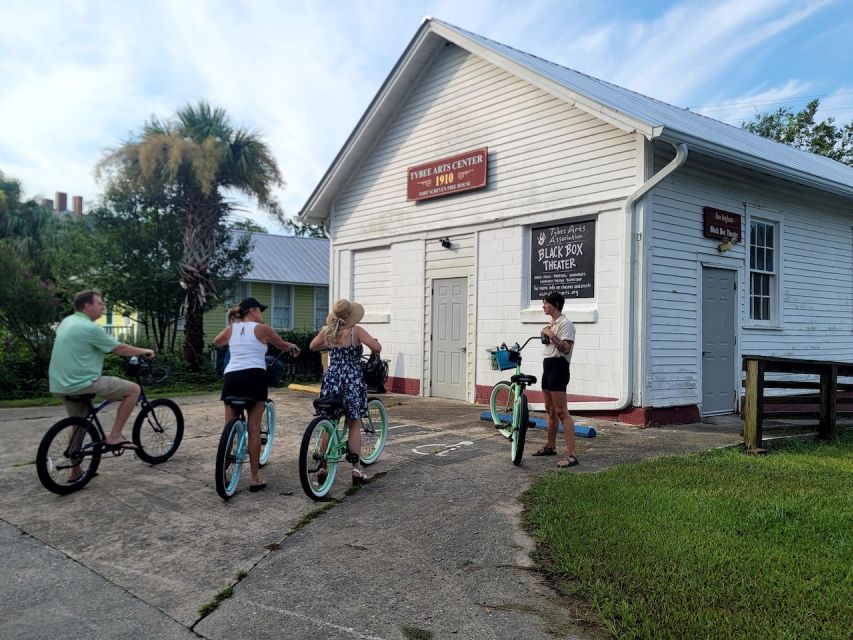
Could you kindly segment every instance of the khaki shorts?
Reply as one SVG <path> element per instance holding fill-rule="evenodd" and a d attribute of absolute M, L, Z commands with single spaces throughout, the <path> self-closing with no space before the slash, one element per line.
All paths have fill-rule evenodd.
<path fill-rule="evenodd" d="M 137 386 L 134 382 L 111 376 L 100 376 L 91 385 L 69 395 L 74 397 L 89 394 L 94 394 L 99 397 L 111 400 L 121 400 Z M 65 395 L 59 395 L 69 416 L 87 416 L 88 406 L 86 402 L 71 399 Z"/>

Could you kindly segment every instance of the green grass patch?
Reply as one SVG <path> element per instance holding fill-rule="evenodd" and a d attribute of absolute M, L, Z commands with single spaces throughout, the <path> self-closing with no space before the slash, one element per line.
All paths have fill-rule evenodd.
<path fill-rule="evenodd" d="M 212 600 L 199 608 L 198 612 L 201 620 L 212 613 L 217 609 L 221 602 L 233 596 L 233 588 L 229 586 L 222 589 L 216 594 Z"/>
<path fill-rule="evenodd" d="M 618 638 L 848 638 L 851 624 L 850 595 L 853 590 L 853 493 L 853 432 L 847 430 L 835 444 L 795 441 L 775 446 L 767 456 L 746 456 L 737 448 L 684 457 L 673 457 L 614 468 L 598 474 L 552 473 L 544 477 L 524 494 L 526 525 L 538 542 L 537 559 L 562 592 L 594 607 L 607 631 Z"/>

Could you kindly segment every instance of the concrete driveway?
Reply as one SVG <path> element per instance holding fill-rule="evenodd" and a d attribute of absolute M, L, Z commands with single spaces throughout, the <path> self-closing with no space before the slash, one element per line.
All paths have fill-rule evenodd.
<path fill-rule="evenodd" d="M 542 582 L 528 556 L 534 545 L 519 526 L 521 508 L 517 497 L 537 475 L 554 470 L 555 458 L 533 458 L 529 454 L 544 442 L 544 431 L 530 430 L 523 466 L 511 465 L 508 442 L 478 417 L 483 408 L 455 401 L 386 394 L 392 433 L 381 459 L 367 470 L 373 481 L 347 496 L 349 473 L 340 473 L 329 502 L 317 503 L 303 495 L 297 472 L 297 446 L 312 414 L 311 395 L 287 390 L 273 390 L 278 412 L 277 444 L 263 475 L 269 486 L 265 492 L 250 494 L 245 486 L 227 503 L 216 495 L 213 478 L 215 453 L 223 422 L 222 406 L 215 395 L 178 398 L 186 420 L 185 439 L 173 459 L 159 466 L 146 465 L 130 454 L 102 459 L 98 475 L 83 491 L 60 498 L 44 490 L 36 477 L 34 455 L 42 435 L 62 414 L 61 408 L 0 410 L 0 483 L 0 540 L 5 560 L 0 569 L 0 637 L 42 638 L 70 632 L 92 638 L 419 638 L 590 638 L 595 632 L 574 624 L 571 608 Z M 621 463 L 667 454 L 697 451 L 740 441 L 736 428 L 706 425 L 641 430 L 601 421 L 583 420 L 597 429 L 598 438 L 578 441 L 581 464 L 569 472 L 590 472 Z M 234 594 L 203 619 L 198 610 L 229 586 Z"/>

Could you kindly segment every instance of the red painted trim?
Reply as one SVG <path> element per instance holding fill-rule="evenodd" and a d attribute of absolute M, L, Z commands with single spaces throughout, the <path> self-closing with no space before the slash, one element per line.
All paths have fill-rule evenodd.
<path fill-rule="evenodd" d="M 567 394 L 567 399 L 569 403 L 576 402 L 614 402 L 618 398 L 573 394 Z M 476 390 L 476 403 L 488 404 L 492 386 L 477 385 Z M 544 395 L 541 390 L 536 390 L 526 389 L 525 395 L 530 403 L 544 403 Z"/>
<path fill-rule="evenodd" d="M 388 391 L 397 393 L 401 393 L 411 395 L 419 395 L 420 391 L 420 381 L 416 379 L 403 378 L 399 377 L 388 377 L 385 386 Z"/>
<path fill-rule="evenodd" d="M 652 407 L 629 407 L 620 411 L 612 410 L 586 410 L 578 412 L 572 411 L 572 415 L 593 417 L 621 422 L 627 424 L 644 427 L 665 424 L 685 424 L 701 422 L 701 415 L 696 404 L 687 406 L 656 408 Z M 571 394 L 567 394 L 567 399 L 570 404 L 574 402 L 614 402 L 618 398 Z M 476 385 L 476 402 L 482 404 L 488 404 L 492 386 Z M 541 390 L 527 390 L 525 394 L 531 403 L 544 403 L 544 397 Z"/>

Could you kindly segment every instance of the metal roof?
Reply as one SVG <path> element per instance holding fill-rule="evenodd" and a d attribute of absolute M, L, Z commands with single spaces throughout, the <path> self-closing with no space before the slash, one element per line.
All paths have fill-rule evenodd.
<path fill-rule="evenodd" d="M 307 238 L 258 233 L 250 233 L 254 247 L 251 253 L 253 268 L 242 280 L 247 281 L 328 286 L 329 280 L 329 240 L 324 238 Z M 235 237 L 240 232 L 234 232 Z"/>
<path fill-rule="evenodd" d="M 774 165 L 778 165 L 776 173 L 785 174 L 790 179 L 795 179 L 794 173 L 802 174 L 803 181 L 810 182 L 809 176 L 816 179 L 817 186 L 849 195 L 853 194 L 853 168 L 824 156 L 800 150 L 788 145 L 773 141 L 720 121 L 657 100 L 532 55 L 440 21 L 434 23 L 475 42 L 509 60 L 523 66 L 538 75 L 554 81 L 573 92 L 590 99 L 609 110 L 614 118 L 623 113 L 626 121 L 635 121 L 652 133 L 646 137 L 689 143 L 717 155 L 728 156 L 745 164 L 757 164 L 766 170 L 772 170 Z"/>
<path fill-rule="evenodd" d="M 672 143 L 686 142 L 691 150 L 698 151 L 795 182 L 847 197 L 853 196 L 853 168 L 820 155 L 799 150 L 702 115 L 654 99 L 518 50 L 438 20 L 426 18 L 330 166 L 300 211 L 299 218 L 304 221 L 318 222 L 326 219 L 337 192 L 360 165 L 361 156 L 369 151 L 384 129 L 384 119 L 390 117 L 418 80 L 420 72 L 444 42 L 450 42 L 543 89 L 575 106 L 624 130 L 639 132 L 650 140 L 659 139 Z"/>

